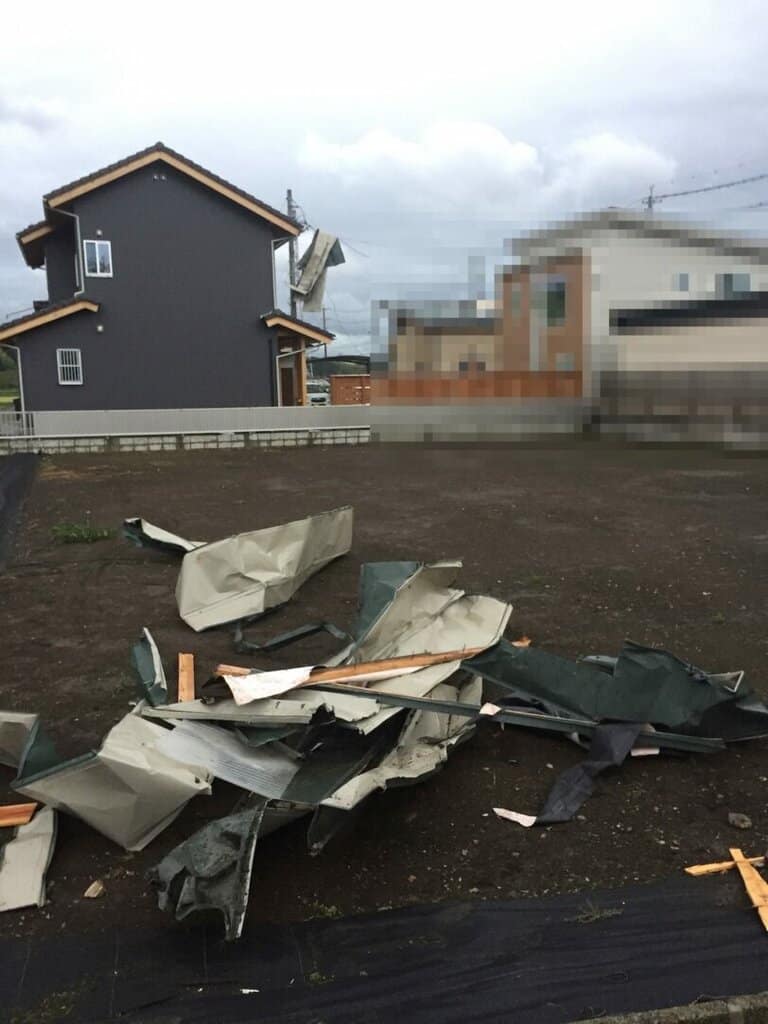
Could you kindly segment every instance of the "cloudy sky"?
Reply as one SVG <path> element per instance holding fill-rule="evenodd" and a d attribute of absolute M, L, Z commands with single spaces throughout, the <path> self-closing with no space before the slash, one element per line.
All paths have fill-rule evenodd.
<path fill-rule="evenodd" d="M 765 73 L 766 21 L 760 0 L 626 3 L 548 1 L 545 5 L 475 0 L 471 5 L 392 0 L 380 6 L 334 0 L 317 3 L 164 3 L 98 4 L 83 0 L 62 15 L 61 3 L 5 1 L 0 68 L 0 320 L 45 295 L 44 274 L 24 269 L 14 232 L 41 216 L 41 194 L 159 139 L 277 207 L 291 186 L 308 222 L 340 236 L 348 263 L 329 272 L 327 321 L 345 349 L 366 348 L 371 300 L 398 296 L 467 295 L 468 268 L 483 254 L 491 275 L 505 239 L 540 223 L 609 204 L 637 209 L 651 182 L 661 194 L 768 171 L 768 77 Z M 768 235 L 768 182 L 665 202 L 660 209 Z"/>

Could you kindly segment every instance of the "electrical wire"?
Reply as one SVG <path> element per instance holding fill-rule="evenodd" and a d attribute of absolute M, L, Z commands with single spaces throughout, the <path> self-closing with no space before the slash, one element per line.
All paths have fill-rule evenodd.
<path fill-rule="evenodd" d="M 768 179 L 768 173 L 762 173 L 760 174 L 728 182 L 692 189 L 655 195 L 651 192 L 648 197 L 644 197 L 641 201 L 648 206 L 649 202 L 651 206 L 657 202 L 670 198 L 676 198 L 691 195 L 696 195 L 738 186 Z"/>

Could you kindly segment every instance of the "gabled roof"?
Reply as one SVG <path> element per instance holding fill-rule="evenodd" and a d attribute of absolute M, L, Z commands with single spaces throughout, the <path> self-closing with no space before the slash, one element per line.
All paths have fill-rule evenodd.
<path fill-rule="evenodd" d="M 83 296 L 71 298 L 44 307 L 31 313 L 0 325 L 0 343 L 6 342 L 19 335 L 54 321 L 81 311 L 98 312 L 100 308 L 99 304 Z"/>
<path fill-rule="evenodd" d="M 752 260 L 768 261 L 768 241 L 762 240 L 751 241 L 747 236 L 732 235 L 698 226 L 692 222 L 677 221 L 658 214 L 638 212 L 616 208 L 611 208 L 576 216 L 566 221 L 559 222 L 544 230 L 525 232 L 515 242 L 515 247 L 525 262 L 527 254 L 538 248 L 604 232 L 614 232 L 631 236 L 662 239 L 684 246 L 707 248 L 726 255 L 746 258 Z"/>
<path fill-rule="evenodd" d="M 263 315 L 262 319 L 268 328 L 281 327 L 317 343 L 326 343 L 335 338 L 335 334 L 292 316 L 276 308 L 268 313 Z"/>
<path fill-rule="evenodd" d="M 28 247 L 55 229 L 50 215 L 76 199 L 153 163 L 160 161 L 268 222 L 288 235 L 298 237 L 303 227 L 292 218 L 163 144 L 157 141 L 154 145 L 51 191 L 42 198 L 48 218 L 21 230 L 16 237 L 27 262 L 33 261 L 31 265 L 41 265 L 40 253 L 30 253 Z"/>
<path fill-rule="evenodd" d="M 44 196 L 44 204 L 51 209 L 57 208 L 76 198 L 159 160 L 173 167 L 284 230 L 289 234 L 296 236 L 302 231 L 299 223 L 285 214 L 163 144 L 159 142 L 119 161 L 58 188 Z"/>

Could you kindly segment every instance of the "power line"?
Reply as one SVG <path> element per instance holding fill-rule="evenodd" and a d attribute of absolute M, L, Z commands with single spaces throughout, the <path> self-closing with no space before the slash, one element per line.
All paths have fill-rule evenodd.
<path fill-rule="evenodd" d="M 656 203 L 665 199 L 705 193 L 738 186 L 768 179 L 768 173 L 763 173 L 756 175 L 731 181 L 703 187 L 654 195 L 654 186 L 650 186 L 649 193 L 642 201 L 648 210 L 652 211 Z"/>

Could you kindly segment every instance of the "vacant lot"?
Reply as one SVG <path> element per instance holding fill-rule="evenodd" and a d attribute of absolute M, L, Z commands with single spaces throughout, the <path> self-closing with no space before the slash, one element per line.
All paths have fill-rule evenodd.
<path fill-rule="evenodd" d="M 664 646 L 709 670 L 744 669 L 754 687 L 766 693 L 768 505 L 768 461 L 700 451 L 621 450 L 587 445 L 559 449 L 382 447 L 46 458 L 25 509 L 14 561 L 0 583 L 0 621 L 4 646 L 0 705 L 41 713 L 64 754 L 74 755 L 95 745 L 126 709 L 134 693 L 129 651 L 144 625 L 152 629 L 172 680 L 178 650 L 194 652 L 200 675 L 220 660 L 236 660 L 227 629 L 196 635 L 177 618 L 173 593 L 179 562 L 170 556 L 134 548 L 119 537 L 90 544 L 59 544 L 52 528 L 69 522 L 116 528 L 125 516 L 138 515 L 191 539 L 214 539 L 350 503 L 357 509 L 353 552 L 310 580 L 291 603 L 257 625 L 252 634 L 262 638 L 304 622 L 327 618 L 346 628 L 354 619 L 359 565 L 366 560 L 464 558 L 463 587 L 507 599 L 515 605 L 508 633 L 569 656 L 617 652 L 624 638 Z M 308 857 L 302 822 L 266 839 L 257 849 L 250 920 L 287 920 L 447 898 L 488 898 L 610 886 L 665 877 L 688 863 L 721 858 L 736 840 L 752 854 L 764 852 L 768 832 L 766 743 L 754 742 L 715 756 L 633 759 L 618 773 L 604 775 L 578 821 L 530 831 L 492 817 L 494 804 L 535 814 L 556 774 L 582 756 L 567 740 L 488 725 L 452 756 L 442 773 L 420 785 L 383 794 L 369 805 L 354 828 L 317 858 Z M 18 935 L 128 923 L 162 923 L 143 872 L 208 818 L 228 813 L 239 793 L 219 784 L 212 798 L 199 797 L 143 854 L 130 855 L 64 814 L 50 875 L 52 902 L 43 910 L 10 915 L 2 924 Z M 273 655 L 270 667 L 321 660 L 336 648 L 328 636 Z M 752 832 L 736 833 L 726 822 L 731 809 L 752 817 Z M 108 890 L 101 900 L 81 900 L 86 885 L 100 877 Z M 2 768 L 0 800 L 8 798 L 11 773 Z M 722 880 L 723 893 L 741 896 L 736 881 Z"/>

